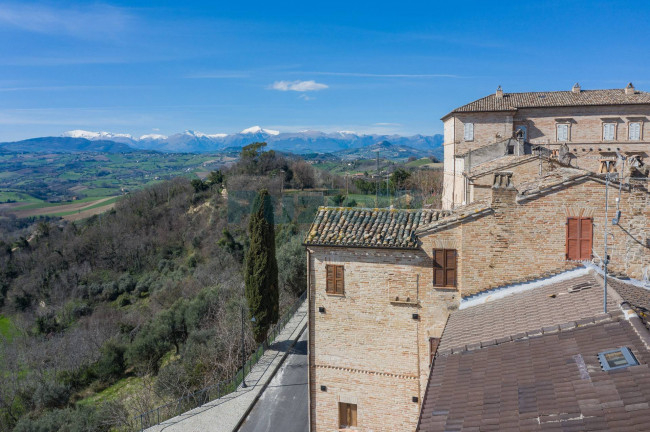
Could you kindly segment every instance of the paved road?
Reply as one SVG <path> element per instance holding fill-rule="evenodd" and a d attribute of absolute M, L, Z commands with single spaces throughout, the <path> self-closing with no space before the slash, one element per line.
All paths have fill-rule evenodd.
<path fill-rule="evenodd" d="M 308 430 L 308 394 L 307 383 L 308 379 L 307 338 L 308 331 L 305 330 L 277 373 L 263 393 L 239 431 L 240 432 L 304 432 Z"/>

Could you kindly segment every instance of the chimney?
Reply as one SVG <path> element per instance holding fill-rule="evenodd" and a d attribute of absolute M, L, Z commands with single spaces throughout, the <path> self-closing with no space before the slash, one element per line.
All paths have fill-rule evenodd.
<path fill-rule="evenodd" d="M 631 82 L 626 86 L 625 90 L 625 94 L 628 95 L 635 94 L 635 88 Z"/>
<path fill-rule="evenodd" d="M 512 172 L 495 172 L 492 188 L 492 207 L 500 207 L 514 205 L 516 201 L 517 190 L 515 188 L 512 182 Z"/>
<path fill-rule="evenodd" d="M 496 98 L 503 98 L 503 91 L 501 85 L 499 85 L 496 91 Z"/>
<path fill-rule="evenodd" d="M 576 82 L 572 88 L 572 92 L 575 93 L 579 93 L 581 92 L 581 88 L 579 84 L 579 83 Z"/>

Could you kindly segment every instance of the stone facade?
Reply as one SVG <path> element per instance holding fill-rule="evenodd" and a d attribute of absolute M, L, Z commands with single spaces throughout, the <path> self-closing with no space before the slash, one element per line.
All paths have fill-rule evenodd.
<path fill-rule="evenodd" d="M 429 337 L 441 337 L 449 311 L 456 308 L 460 300 L 456 290 L 434 289 L 432 285 L 432 254 L 423 250 L 394 250 L 374 248 L 348 248 L 308 246 L 309 278 L 309 309 L 310 419 L 312 432 L 338 430 L 338 402 L 357 404 L 359 430 L 379 432 L 415 430 L 421 402 L 429 371 Z M 326 294 L 325 268 L 326 264 L 343 265 L 345 274 L 345 292 L 343 296 Z"/>
<path fill-rule="evenodd" d="M 600 161 L 604 159 L 615 160 L 616 152 L 640 155 L 648 161 L 650 141 L 650 104 L 635 103 L 628 106 L 618 100 L 619 104 L 588 106 L 566 106 L 514 107 L 510 110 L 473 112 L 469 111 L 452 112 L 443 118 L 444 126 L 444 172 L 443 209 L 449 209 L 459 205 L 468 204 L 466 190 L 468 185 L 463 176 L 470 168 L 463 161 L 459 161 L 457 157 L 473 150 L 511 138 L 519 127 L 526 127 L 525 141 L 535 146 L 540 146 L 549 151 L 558 150 L 561 145 L 566 144 L 571 154 L 571 166 L 598 172 L 600 168 Z M 603 128 L 605 123 L 614 123 L 614 140 L 606 140 Z M 557 124 L 568 124 L 568 140 L 559 139 L 557 132 Z M 630 123 L 640 123 L 639 139 L 630 140 Z M 467 141 L 464 134 L 465 124 L 473 124 L 473 139 Z"/>

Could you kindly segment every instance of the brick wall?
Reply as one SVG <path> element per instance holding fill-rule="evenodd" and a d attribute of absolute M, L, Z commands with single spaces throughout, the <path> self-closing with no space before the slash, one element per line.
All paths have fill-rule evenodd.
<path fill-rule="evenodd" d="M 310 247 L 309 267 L 310 271 L 310 413 L 313 431 L 330 431 L 336 429 L 338 418 L 338 401 L 357 403 L 359 428 L 365 431 L 404 431 L 415 430 L 419 409 L 428 376 L 429 337 L 440 337 L 450 309 L 457 307 L 459 297 L 456 290 L 437 290 L 432 287 L 432 251 L 402 251 L 379 249 Z M 328 263 L 345 265 L 345 296 L 328 295 L 325 291 L 325 267 Z M 454 242 L 450 235 L 442 235 L 438 242 Z M 327 391 L 320 391 L 320 385 L 326 385 Z M 319 312 L 319 307 L 325 307 L 325 313 Z M 414 396 L 418 397 L 418 402 L 411 401 Z M 413 320 L 414 312 L 420 316 Z"/>
<path fill-rule="evenodd" d="M 462 242 L 459 251 L 459 288 L 463 297 L 490 288 L 540 277 L 572 268 L 577 264 L 565 261 L 566 245 L 566 218 L 570 216 L 591 216 L 594 220 L 593 249 L 600 257 L 604 255 L 604 224 L 614 236 L 609 238 L 610 270 L 623 273 L 635 278 L 641 278 L 650 265 L 650 196 L 645 188 L 622 193 L 620 205 L 623 215 L 619 226 L 612 226 L 610 220 L 614 217 L 618 187 L 610 186 L 609 201 L 609 215 L 605 217 L 604 185 L 594 180 L 587 180 L 581 183 L 561 189 L 547 195 L 515 204 L 516 191 L 498 190 L 493 205 L 494 213 L 421 238 L 424 248 L 435 242 L 438 236 L 454 234 Z"/>

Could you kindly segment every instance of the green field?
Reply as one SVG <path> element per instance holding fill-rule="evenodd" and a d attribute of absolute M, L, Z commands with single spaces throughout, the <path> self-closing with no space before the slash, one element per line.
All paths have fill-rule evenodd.
<path fill-rule="evenodd" d="M 0 315 L 0 335 L 4 338 L 10 340 L 18 333 L 18 329 L 14 325 L 9 318 L 3 315 Z"/>

